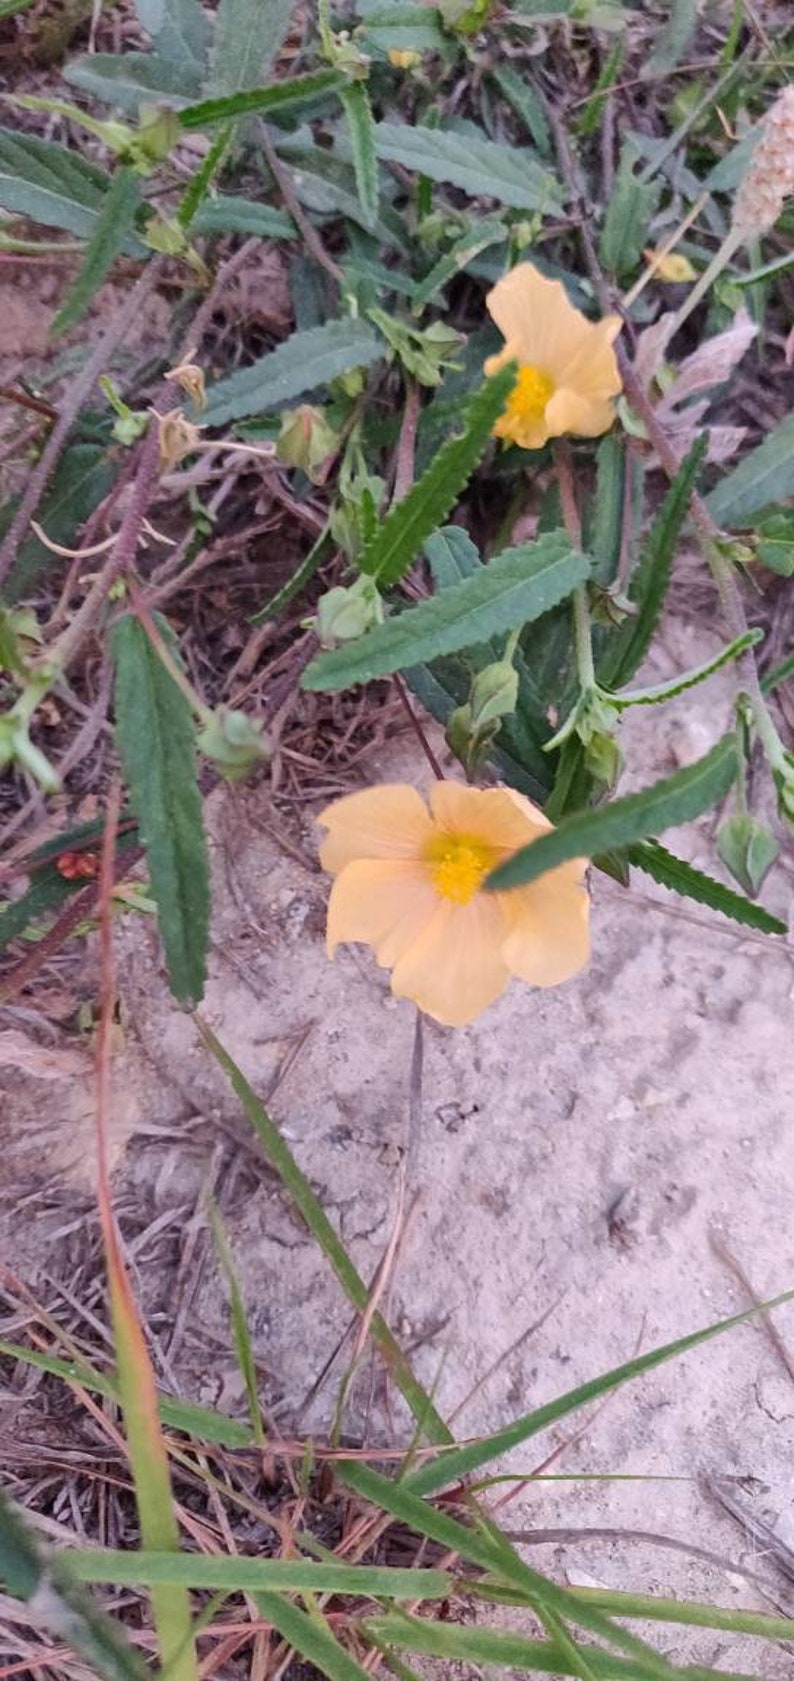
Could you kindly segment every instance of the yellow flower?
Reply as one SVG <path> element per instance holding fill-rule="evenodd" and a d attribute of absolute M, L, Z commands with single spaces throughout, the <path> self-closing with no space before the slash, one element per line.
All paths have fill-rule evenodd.
<path fill-rule="evenodd" d="M 447 1026 L 463 1026 L 487 1008 L 503 991 L 512 974 L 535 986 L 554 986 L 583 968 L 589 956 L 588 899 L 583 883 L 585 860 L 568 861 L 529 886 L 498 894 L 480 891 L 485 878 L 495 866 L 551 828 L 547 818 L 523 796 L 508 789 L 479 790 L 442 780 L 432 787 L 428 807 L 416 789 L 405 784 L 383 785 L 336 800 L 318 818 L 328 832 L 319 849 L 322 866 L 336 877 L 330 896 L 327 931 L 328 952 L 331 957 L 340 941 L 369 943 L 379 964 L 392 970 L 391 991 L 414 1001 L 425 1013 Z"/>
<path fill-rule="evenodd" d="M 589 322 L 570 302 L 562 283 L 545 278 L 531 263 L 518 264 L 494 286 L 485 299 L 488 311 L 506 340 L 505 349 L 485 362 L 485 373 L 490 376 L 512 360 L 519 363 L 518 378 L 505 410 L 493 432 L 527 449 L 538 449 L 550 438 L 567 433 L 592 438 L 609 430 L 615 418 L 611 401 L 622 389 L 613 345 L 622 324 L 617 316 L 609 316 L 596 323 Z"/>

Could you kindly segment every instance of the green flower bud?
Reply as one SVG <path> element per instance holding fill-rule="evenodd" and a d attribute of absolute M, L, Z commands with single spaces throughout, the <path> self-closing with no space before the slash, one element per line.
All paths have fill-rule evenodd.
<path fill-rule="evenodd" d="M 313 483 L 322 484 L 326 476 L 326 465 L 336 449 L 339 441 L 337 434 L 329 424 L 323 411 L 307 403 L 286 412 L 282 414 L 282 426 L 276 449 L 278 459 L 288 465 L 300 468 Z"/>
<path fill-rule="evenodd" d="M 219 765 L 224 775 L 230 780 L 239 780 L 270 756 L 270 746 L 261 727 L 241 712 L 219 707 L 197 736 L 197 746 L 202 753 Z"/>
<path fill-rule="evenodd" d="M 756 897 L 771 866 L 778 856 L 779 847 L 770 830 L 746 812 L 738 812 L 722 823 L 717 834 L 717 852 L 729 872 L 751 898 Z"/>
<path fill-rule="evenodd" d="M 371 578 L 362 575 L 349 587 L 337 586 L 321 597 L 318 603 L 315 627 L 322 648 L 332 648 L 338 643 L 356 639 L 381 621 L 383 617 L 381 599 L 376 585 Z"/>
<path fill-rule="evenodd" d="M 500 661 L 487 666 L 476 676 L 471 689 L 470 708 L 473 722 L 478 731 L 485 725 L 492 723 L 514 712 L 518 697 L 518 674 L 509 661 Z"/>

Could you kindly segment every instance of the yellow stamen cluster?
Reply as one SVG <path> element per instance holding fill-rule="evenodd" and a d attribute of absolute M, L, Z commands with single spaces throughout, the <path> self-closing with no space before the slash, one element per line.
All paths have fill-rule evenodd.
<path fill-rule="evenodd" d="M 506 436 L 514 436 L 517 430 L 533 424 L 540 420 L 554 391 L 554 381 L 543 369 L 525 364 L 520 369 L 502 421 Z"/>
<path fill-rule="evenodd" d="M 468 904 L 480 888 L 485 877 L 496 866 L 497 856 L 494 847 L 476 838 L 464 835 L 455 836 L 442 834 L 433 838 L 426 847 L 425 858 L 429 865 L 433 887 L 440 896 L 461 905 Z"/>

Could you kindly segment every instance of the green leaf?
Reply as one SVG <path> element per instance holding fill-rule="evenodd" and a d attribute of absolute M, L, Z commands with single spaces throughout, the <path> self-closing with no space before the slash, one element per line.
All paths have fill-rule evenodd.
<path fill-rule="evenodd" d="M 313 1606 L 311 1614 L 283 1596 L 267 1592 L 256 1594 L 256 1605 L 260 1615 L 267 1618 L 289 1646 L 308 1662 L 310 1672 L 325 1677 L 329 1681 L 369 1681 L 369 1674 L 335 1637 L 317 1605 Z"/>
<path fill-rule="evenodd" d="M 307 1593 L 364 1594 L 410 1600 L 439 1598 L 448 1592 L 454 1579 L 446 1570 L 383 1567 L 333 1561 L 319 1562 L 303 1558 L 285 1559 L 203 1555 L 196 1553 L 146 1550 L 118 1550 L 89 1547 L 73 1548 L 59 1555 L 67 1560 L 74 1578 L 82 1583 L 153 1586 L 178 1586 L 226 1592 L 268 1590 L 274 1593 Z"/>
<path fill-rule="evenodd" d="M 595 492 L 585 525 L 587 547 L 593 558 L 593 579 L 606 587 L 615 579 L 621 550 L 627 470 L 625 437 L 614 431 L 603 438 L 596 453 L 597 478 Z"/>
<path fill-rule="evenodd" d="M 138 619 L 126 613 L 112 630 L 112 645 L 116 668 L 116 738 L 131 802 L 145 850 L 173 994 L 182 1002 L 197 1002 L 203 994 L 209 933 L 209 867 L 196 769 L 195 732 L 190 706 L 161 661 Z M 175 642 L 165 619 L 157 619 L 158 628 L 173 654 Z"/>
<path fill-rule="evenodd" d="M 68 547 L 73 546 L 80 527 L 109 492 L 116 472 L 103 446 L 87 442 L 76 442 L 67 447 L 53 473 L 38 513 L 38 522 L 50 540 Z M 33 534 L 23 544 L 3 589 L 3 597 L 7 605 L 14 605 L 29 592 L 42 574 L 63 568 L 63 560 L 52 552 Z M 0 511 L 0 537 L 8 529 L 18 504 L 16 499 Z"/>
<path fill-rule="evenodd" d="M 743 897 L 689 863 L 673 855 L 658 842 L 649 840 L 631 846 L 627 853 L 629 863 L 649 875 L 658 883 L 676 893 L 719 912 L 734 921 L 769 934 L 786 934 L 787 925 L 760 906 Z"/>
<path fill-rule="evenodd" d="M 64 66 L 62 74 L 69 83 L 96 98 L 131 114 L 136 114 L 141 104 L 156 102 L 178 110 L 201 93 L 201 78 L 195 74 L 191 75 L 187 65 L 174 66 L 153 53 L 130 52 L 123 54 L 99 54 L 80 57 Z"/>
<path fill-rule="evenodd" d="M 18 898 L 0 905 L 0 950 L 22 934 L 40 916 L 59 909 L 74 893 L 86 885 L 85 880 L 69 881 L 53 868 L 37 872 L 25 893 Z"/>
<path fill-rule="evenodd" d="M 186 230 L 192 227 L 199 211 L 210 191 L 215 178 L 223 170 L 231 144 L 233 124 L 219 127 L 199 166 L 193 174 L 179 203 L 176 219 L 180 227 Z"/>
<path fill-rule="evenodd" d="M 5 1591 L 21 1602 L 36 1600 L 35 1622 L 59 1645 L 67 1634 L 69 1647 L 90 1665 L 92 1671 L 107 1681 L 145 1681 L 150 1671 L 132 1645 L 127 1643 L 119 1627 L 74 1582 L 63 1552 L 51 1553 L 43 1549 L 35 1532 L 30 1531 L 23 1517 L 0 1490 L 0 1575 Z"/>
<path fill-rule="evenodd" d="M 634 175 L 637 157 L 635 144 L 629 140 L 624 143 L 613 189 L 609 197 L 600 241 L 599 254 L 604 267 L 619 278 L 626 277 L 636 270 L 649 235 L 649 227 L 661 193 L 661 181 L 644 182 Z"/>
<path fill-rule="evenodd" d="M 611 702 L 620 709 L 636 706 L 663 703 L 706 680 L 717 671 L 763 640 L 763 632 L 759 629 L 746 631 L 721 648 L 715 656 L 700 665 L 661 683 L 634 691 L 622 690 L 610 696 Z"/>
<path fill-rule="evenodd" d="M 124 246 L 128 234 L 132 231 L 137 211 L 141 202 L 138 178 L 130 167 L 118 167 L 114 173 L 102 203 L 79 273 L 53 323 L 52 334 L 58 334 L 75 325 L 82 317 Z"/>
<path fill-rule="evenodd" d="M 750 526 L 756 513 L 769 505 L 794 495 L 794 414 L 789 414 L 765 440 L 726 475 L 705 500 L 713 520 L 724 529 L 735 530 Z"/>
<path fill-rule="evenodd" d="M 291 217 L 284 211 L 240 197 L 219 194 L 205 202 L 192 219 L 191 228 L 193 234 L 240 233 L 249 236 L 255 235 L 265 239 L 294 238 L 297 231 Z"/>
<path fill-rule="evenodd" d="M 455 242 L 451 249 L 444 253 L 415 287 L 413 298 L 413 314 L 419 313 L 440 289 L 451 279 L 462 272 L 480 254 L 494 244 L 504 243 L 507 238 L 507 227 L 496 219 L 482 218 Z"/>
<path fill-rule="evenodd" d="M 219 0 L 215 29 L 211 91 L 219 95 L 228 95 L 260 85 L 280 49 L 289 28 L 292 0 Z"/>
<path fill-rule="evenodd" d="M 384 161 L 396 162 L 432 180 L 454 185 L 471 196 L 495 199 L 513 208 L 557 214 L 564 203 L 564 194 L 557 178 L 522 148 L 520 152 L 487 139 L 446 130 L 381 122 L 375 126 L 375 142 L 378 155 Z"/>
<path fill-rule="evenodd" d="M 238 1369 L 245 1389 L 253 1438 L 257 1445 L 264 1448 L 266 1441 L 266 1432 L 259 1399 L 256 1363 L 242 1294 L 224 1222 L 216 1203 L 208 1195 L 206 1206 L 219 1263 L 228 1290 L 235 1352 Z"/>
<path fill-rule="evenodd" d="M 365 322 L 341 319 L 332 321 L 323 326 L 294 334 L 276 349 L 247 368 L 233 374 L 210 388 L 203 420 L 211 426 L 225 426 L 230 422 L 255 413 L 278 411 L 295 398 L 326 385 L 335 378 L 354 369 L 369 366 L 384 355 L 383 342 Z"/>
<path fill-rule="evenodd" d="M 637 615 L 609 634 L 603 653 L 597 662 L 599 682 L 615 690 L 629 680 L 641 663 L 649 647 L 656 629 L 670 582 L 673 560 L 680 532 L 686 516 L 691 495 L 708 446 L 706 435 L 699 439 L 681 465 L 656 515 L 629 587 L 629 598 L 638 608 Z"/>
<path fill-rule="evenodd" d="M 340 93 L 347 120 L 357 187 L 364 225 L 369 229 L 373 228 L 377 219 L 379 191 L 378 168 L 374 136 L 375 127 L 367 88 L 364 82 L 352 82 Z"/>
<path fill-rule="evenodd" d="M 738 769 L 734 734 L 725 737 L 700 760 L 634 795 L 623 796 L 595 810 L 578 811 L 562 820 L 556 828 L 518 852 L 488 876 L 485 888 L 500 891 L 528 884 L 569 859 L 588 857 L 655 836 L 664 830 L 691 821 L 726 796 Z"/>
<path fill-rule="evenodd" d="M 64 147 L 31 135 L 16 134 L 0 127 L 0 209 L 50 227 L 62 229 L 78 237 L 88 237 L 92 233 L 107 190 L 107 177 L 102 171 Z"/>
<path fill-rule="evenodd" d="M 688 52 L 697 26 L 699 9 L 698 0 L 671 0 L 668 17 L 658 36 L 653 52 L 644 63 L 640 72 L 643 79 L 662 77 L 675 68 Z"/>
<path fill-rule="evenodd" d="M 207 99 L 183 108 L 179 114 L 180 122 L 185 129 L 191 130 L 203 128 L 219 121 L 226 122 L 239 117 L 284 110 L 293 106 L 313 102 L 339 90 L 346 85 L 344 76 L 337 69 L 327 68 L 300 75 L 262 87 L 242 90 L 225 97 Z"/>
<path fill-rule="evenodd" d="M 794 577 L 794 509 L 770 508 L 759 518 L 755 527 L 756 541 L 756 552 L 759 562 L 778 575 L 785 577 Z"/>
<path fill-rule="evenodd" d="M 203 76 L 210 37 L 209 18 L 198 0 L 135 0 L 135 9 L 142 28 L 150 35 L 155 45 L 158 56 L 182 74 Z"/>
<path fill-rule="evenodd" d="M 541 157 L 547 159 L 551 157 L 551 141 L 544 107 L 529 77 L 506 66 L 492 70 L 492 78 L 504 99 L 527 129 Z"/>
<path fill-rule="evenodd" d="M 409 608 L 352 642 L 318 655 L 303 674 L 303 686 L 309 689 L 340 689 L 475 645 L 536 618 L 570 594 L 588 575 L 589 561 L 572 550 L 566 532 L 558 532 L 503 552 L 463 581 L 449 585 L 441 593 Z"/>
<path fill-rule="evenodd" d="M 353 167 L 335 154 L 316 146 L 306 145 L 302 137 L 284 135 L 278 139 L 278 150 L 283 164 L 289 171 L 291 187 L 299 202 L 308 209 L 321 216 L 341 215 L 361 227 L 365 225 Z M 408 238 L 404 220 L 387 204 L 383 204 L 373 231 L 379 242 L 408 254 Z"/>
<path fill-rule="evenodd" d="M 367 51 L 373 50 L 385 57 L 391 49 L 402 50 L 429 51 L 449 57 L 455 48 L 441 29 L 436 12 L 425 4 L 403 4 L 398 0 L 378 0 L 371 6 L 361 0 L 355 9 L 366 26 L 364 39 Z"/>
<path fill-rule="evenodd" d="M 487 446 L 495 423 L 502 412 L 515 380 L 515 365 L 510 365 L 485 382 L 464 408 L 462 435 L 449 440 L 436 454 L 430 466 L 399 503 L 391 509 L 373 540 L 366 548 L 358 563 L 362 571 L 374 577 L 383 588 L 391 587 L 402 577 L 423 545 L 438 525 L 445 520 L 472 474 Z"/>
<path fill-rule="evenodd" d="M 437 1458 L 408 1473 L 401 1485 L 424 1497 L 452 1485 L 519 1446 L 571 1414 L 674 1358 L 739 1325 L 751 1321 L 758 1313 L 794 1299 L 794 1290 L 788 1290 L 775 1298 L 652 1349 L 583 1383 L 515 1420 L 491 1435 L 441 1452 Z"/>

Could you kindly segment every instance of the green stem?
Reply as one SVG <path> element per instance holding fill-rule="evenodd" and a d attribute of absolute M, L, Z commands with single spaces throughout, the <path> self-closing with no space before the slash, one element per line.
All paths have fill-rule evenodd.
<path fill-rule="evenodd" d="M 573 593 L 573 604 L 575 648 L 578 674 L 581 692 L 584 696 L 597 688 L 593 656 L 589 600 L 586 585 L 581 585 Z M 564 525 L 576 551 L 581 550 L 582 538 L 581 522 L 576 497 L 570 450 L 567 440 L 556 439 L 553 446 Z"/>

